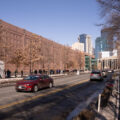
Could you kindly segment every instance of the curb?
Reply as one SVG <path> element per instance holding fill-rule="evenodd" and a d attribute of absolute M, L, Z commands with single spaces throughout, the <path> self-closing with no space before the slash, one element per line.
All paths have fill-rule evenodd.
<path fill-rule="evenodd" d="M 103 106 L 100 111 L 101 112 L 98 112 L 97 107 L 98 103 L 97 105 L 97 100 L 99 93 L 102 93 L 102 91 L 98 93 L 94 93 L 87 101 L 83 103 L 78 105 L 79 106 L 75 108 L 68 116 L 66 120 L 77 120 L 86 118 L 92 120 L 103 120 L 109 118 L 107 119 L 111 119 L 113 117 L 114 117 L 114 120 L 119 120 L 119 96 L 118 93 L 116 98 L 115 95 L 113 97 L 112 93 L 109 97 L 107 104 L 106 105 L 108 106 Z M 116 83 L 119 83 L 120 77 L 117 81 L 117 77 L 114 77 L 114 78 L 116 82 L 114 85 L 114 86 L 113 90 L 114 88 L 119 94 L 119 90 L 118 90 L 120 86 Z M 106 87 L 102 90 L 104 91 L 107 86 L 104 86 Z M 115 107 L 110 109 L 110 106 L 113 107 Z M 105 102 L 107 101 L 104 101 L 104 97 L 103 100 L 103 102 Z M 111 115 L 115 115 L 114 116 L 111 117 Z M 114 105 L 110 105 L 110 103 L 112 104 Z M 117 88 L 114 87 L 118 86 L 117 87 Z M 102 105 L 101 103 L 100 107 Z M 114 110 L 114 111 L 112 110 L 113 108 Z M 112 113 L 109 113 L 110 112 Z"/>
<path fill-rule="evenodd" d="M 92 101 L 95 101 L 100 93 L 102 93 L 103 90 L 98 91 L 100 92 L 96 92 L 87 99 L 87 101 L 83 102 L 84 103 L 77 105 L 79 106 L 75 108 L 68 116 L 66 120 L 72 120 L 80 114 L 81 111 L 82 113 L 82 110 L 86 109 L 89 105 L 90 103 L 91 105 Z"/>

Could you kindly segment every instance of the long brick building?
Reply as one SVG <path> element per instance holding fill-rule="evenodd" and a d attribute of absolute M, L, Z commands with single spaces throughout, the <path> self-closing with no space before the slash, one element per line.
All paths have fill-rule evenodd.
<path fill-rule="evenodd" d="M 39 35 L 33 33 L 21 28 L 17 27 L 2 20 L 0 20 L 0 60 L 3 60 L 5 63 L 5 67 L 6 71 L 8 69 L 12 71 L 13 73 L 17 68 L 18 70 L 19 71 L 24 70 L 25 72 L 29 72 L 30 68 L 33 72 L 33 70 L 38 70 L 43 69 L 47 70 L 54 69 L 54 70 L 59 69 L 63 69 L 61 70 L 68 69 L 84 69 L 85 62 L 84 61 L 84 53 L 82 53 L 78 51 L 72 50 L 70 47 L 64 46 L 55 42 L 51 40 L 49 40 Z M 19 58 L 18 53 L 20 53 L 24 56 L 24 60 L 25 59 L 23 63 L 21 58 L 21 62 L 19 62 L 18 63 L 19 65 L 15 66 L 17 65 L 13 62 L 16 59 L 19 61 Z M 24 62 L 28 61 L 27 63 Z M 23 53 L 20 52 L 21 50 L 22 52 Z M 19 52 L 16 51 L 18 51 L 19 49 Z M 12 59 L 12 63 L 11 61 Z"/>

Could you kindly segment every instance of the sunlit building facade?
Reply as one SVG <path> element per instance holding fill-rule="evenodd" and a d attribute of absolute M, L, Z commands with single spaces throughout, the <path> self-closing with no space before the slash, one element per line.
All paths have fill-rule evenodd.
<path fill-rule="evenodd" d="M 108 37 L 109 31 L 109 29 L 102 29 L 101 32 L 101 37 L 96 38 L 95 43 L 95 57 L 98 58 L 99 58 L 99 52 L 106 51 L 112 50 L 110 49 L 112 48 L 113 50 L 114 45 L 112 44 L 110 44 L 109 40 L 108 42 L 109 35 Z"/>
<path fill-rule="evenodd" d="M 56 70 L 61 69 L 59 70 L 70 69 L 77 69 L 79 68 L 78 64 L 72 64 L 75 62 L 79 63 L 78 62 L 76 59 L 77 56 L 80 55 L 82 59 L 81 69 L 84 68 L 84 53 L 79 52 L 71 49 L 71 48 L 60 44 L 41 36 L 33 33 L 21 28 L 8 23 L 2 20 L 0 20 L 0 60 L 3 60 L 5 64 L 5 70 L 7 70 L 9 69 L 13 74 L 17 68 L 19 73 L 22 70 L 28 74 L 30 72 L 28 71 L 33 71 L 37 70 L 38 71 L 42 69 L 48 71 L 52 69 Z M 16 64 L 17 61 L 14 61 L 16 56 L 15 57 L 16 52 L 19 48 L 23 53 L 24 57 L 23 60 L 26 56 L 26 58 L 23 62 L 25 63 Z M 37 46 L 40 49 L 35 50 Z M 31 46 L 34 45 L 34 47 Z M 37 52 L 37 53 L 34 52 L 38 51 Z"/>
<path fill-rule="evenodd" d="M 79 42 L 74 42 L 76 43 L 72 44 L 72 49 L 74 50 L 78 50 L 82 52 L 84 52 L 84 44 Z"/>
<path fill-rule="evenodd" d="M 111 69 L 118 69 L 118 63 L 117 50 L 112 50 L 114 51 L 104 51 L 99 53 L 98 65 L 99 64 L 100 65 L 99 68 L 103 70 L 109 69 L 113 70 Z"/>
<path fill-rule="evenodd" d="M 102 50 L 102 41 L 101 37 L 97 37 L 99 38 L 96 38 L 95 43 L 95 57 L 98 58 L 99 52 L 103 51 Z"/>
<path fill-rule="evenodd" d="M 80 43 L 84 43 L 84 52 L 88 53 L 88 54 L 92 55 L 93 53 L 92 54 L 93 50 L 92 45 L 91 36 L 86 34 L 81 34 L 79 37 L 79 41 Z"/>

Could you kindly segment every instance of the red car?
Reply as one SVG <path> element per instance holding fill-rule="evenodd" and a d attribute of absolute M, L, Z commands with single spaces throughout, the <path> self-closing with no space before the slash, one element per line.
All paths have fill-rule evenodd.
<path fill-rule="evenodd" d="M 15 89 L 16 87 L 16 91 L 30 91 L 37 92 L 39 89 L 47 87 L 51 87 L 49 88 L 53 87 L 53 79 L 48 76 L 49 75 L 31 75 L 27 77 L 22 80 L 17 82 L 16 85 Z"/>

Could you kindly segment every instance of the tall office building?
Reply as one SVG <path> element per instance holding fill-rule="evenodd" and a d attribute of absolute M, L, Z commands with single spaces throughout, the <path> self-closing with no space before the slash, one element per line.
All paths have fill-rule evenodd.
<path fill-rule="evenodd" d="M 99 52 L 105 51 L 109 51 L 111 47 L 112 49 L 114 45 L 113 44 L 109 44 L 108 41 L 108 39 L 109 35 L 108 37 L 109 31 L 109 29 L 105 28 L 107 29 L 102 29 L 101 32 L 101 37 L 96 38 L 95 43 L 95 57 L 98 58 L 99 56 L 98 57 Z"/>
<path fill-rule="evenodd" d="M 92 51 L 93 51 L 91 39 L 91 36 L 86 34 L 81 34 L 79 37 L 79 41 L 80 43 L 84 43 L 84 52 L 85 52 L 91 55 L 93 54 Z"/>
<path fill-rule="evenodd" d="M 95 57 L 95 48 L 93 48 L 92 52 Z"/>
<path fill-rule="evenodd" d="M 102 46 L 102 51 L 108 51 L 109 49 L 108 38 L 109 30 L 107 29 L 103 29 L 101 30 L 101 34 Z"/>
<path fill-rule="evenodd" d="M 101 53 L 102 49 L 102 41 L 101 37 L 97 37 L 95 41 L 95 57 L 98 58 L 99 57 L 98 53 L 99 54 L 100 51 Z"/>

